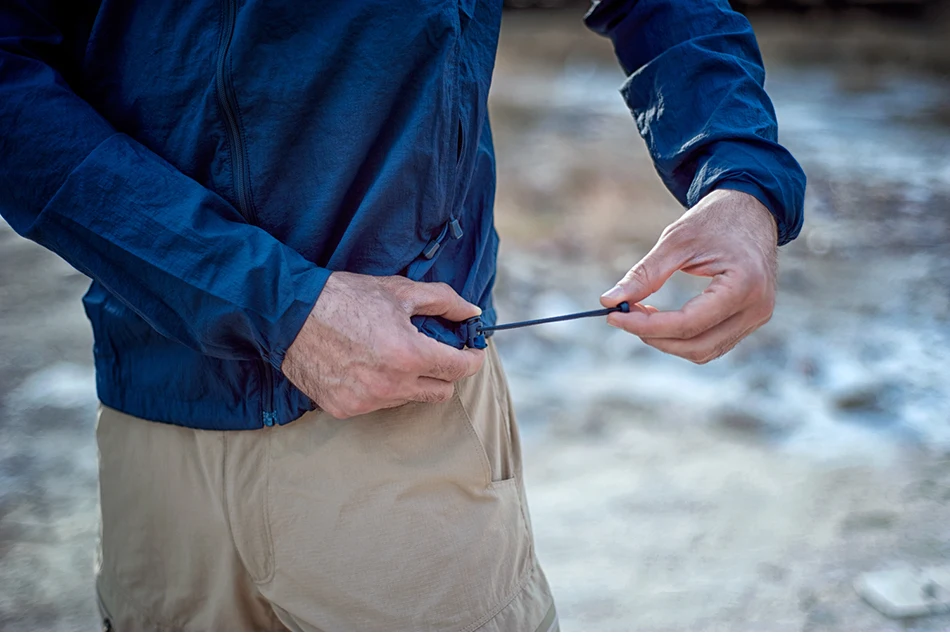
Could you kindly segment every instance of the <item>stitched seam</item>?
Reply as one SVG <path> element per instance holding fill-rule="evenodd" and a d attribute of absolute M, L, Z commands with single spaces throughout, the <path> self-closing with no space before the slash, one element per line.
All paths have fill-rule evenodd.
<path fill-rule="evenodd" d="M 502 612 L 513 602 L 516 597 L 522 593 L 527 586 L 536 568 L 533 550 L 529 554 L 530 558 L 527 565 L 515 590 L 487 613 L 459 632 L 469 632 L 474 631 L 486 624 Z"/>
<path fill-rule="evenodd" d="M 231 500 L 228 496 L 229 489 L 227 480 L 228 452 L 229 447 L 228 442 L 230 432 L 221 432 L 222 438 L 222 468 L 221 472 L 222 480 L 222 503 L 224 511 L 226 524 L 233 548 L 238 561 L 245 572 L 251 580 L 257 583 L 254 577 L 253 570 L 249 567 L 244 555 L 235 536 L 232 523 L 232 518 L 235 515 L 230 504 Z"/>
<path fill-rule="evenodd" d="M 514 487 L 518 501 L 520 517 L 522 524 L 522 530 L 528 539 L 528 547 L 529 555 L 534 556 L 534 541 L 533 534 L 529 532 L 529 526 L 526 513 L 526 507 L 525 500 L 522 496 L 522 491 L 518 488 L 521 484 L 521 474 L 499 483 L 493 483 L 489 485 L 492 490 L 497 492 L 499 487 L 510 488 Z"/>
<path fill-rule="evenodd" d="M 274 579 L 276 572 L 276 550 L 271 529 L 270 514 L 271 470 L 271 458 L 272 454 L 271 443 L 268 437 L 266 442 L 265 459 L 265 477 L 264 500 L 263 504 L 264 510 L 264 517 L 266 549 L 268 553 L 266 557 L 267 562 L 266 577 L 262 580 L 255 583 L 259 586 L 265 585 L 269 583 Z M 266 434 L 269 436 L 275 434 L 282 429 L 273 428 Z"/>
<path fill-rule="evenodd" d="M 163 632 L 180 632 L 184 630 L 184 627 L 174 626 L 156 621 L 152 618 L 151 614 L 142 610 L 141 607 L 130 598 L 118 590 L 119 586 L 110 586 L 110 591 L 114 598 L 120 598 L 124 604 L 152 626 Z M 101 589 L 97 584 L 96 589 L 101 604 L 105 609 L 105 605 L 102 599 Z M 112 575 L 114 583 L 118 581 L 118 577 L 113 569 L 109 567 L 108 571 Z M 115 616 L 113 611 L 110 618 L 114 624 Z"/>
<path fill-rule="evenodd" d="M 513 444 L 512 439 L 512 431 L 513 424 L 508 404 L 507 383 L 502 382 L 501 372 L 502 374 L 501 362 L 493 343 L 488 346 L 492 351 L 491 365 L 490 372 L 493 386 L 496 392 L 496 402 L 501 413 L 505 429 L 505 439 L 508 445 L 505 456 L 509 465 L 508 470 L 511 474 L 511 478 L 517 477 L 514 466 L 512 455 Z"/>
<path fill-rule="evenodd" d="M 475 430 L 473 421 L 460 396 L 460 388 L 457 383 L 455 387 L 454 397 L 465 418 L 466 428 L 468 432 L 470 441 L 475 449 L 480 461 L 488 487 L 493 483 L 492 478 L 491 469 L 487 453 Z"/>
<path fill-rule="evenodd" d="M 243 563 L 243 559 L 240 552 L 237 547 L 237 542 L 234 536 L 231 519 L 232 515 L 228 494 L 227 473 L 228 449 L 228 437 L 226 433 L 222 432 L 221 436 L 222 440 L 222 459 L 221 476 L 222 486 L 221 493 L 222 501 L 225 517 L 225 521 L 231 541 L 239 560 L 241 561 L 243 567 L 247 570 L 247 566 Z"/>
<path fill-rule="evenodd" d="M 229 489 L 227 480 L 228 474 L 227 469 L 229 448 L 228 441 L 230 432 L 221 432 L 222 440 L 222 466 L 221 470 L 222 488 L 222 502 L 226 524 L 233 549 L 238 561 L 246 574 L 253 581 L 253 576 L 252 571 L 249 567 L 239 546 L 233 530 L 232 521 L 233 514 L 228 493 Z"/>

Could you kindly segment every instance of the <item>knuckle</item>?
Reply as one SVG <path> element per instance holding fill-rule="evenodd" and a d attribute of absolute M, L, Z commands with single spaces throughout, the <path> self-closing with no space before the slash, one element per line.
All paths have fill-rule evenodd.
<path fill-rule="evenodd" d="M 339 418 L 344 419 L 355 416 L 357 412 L 355 400 L 348 399 L 340 402 L 336 408 L 340 414 Z"/>
<path fill-rule="evenodd" d="M 396 276 L 385 276 L 383 277 L 379 277 L 378 282 L 379 286 L 397 298 L 402 298 L 405 294 L 407 290 L 406 280 L 404 278 Z"/>
<path fill-rule="evenodd" d="M 411 289 L 401 292 L 397 297 L 399 300 L 401 308 L 405 314 L 413 314 L 415 309 L 426 304 L 425 295 L 418 290 Z"/>
<path fill-rule="evenodd" d="M 432 402 L 444 403 L 452 399 L 454 392 L 454 388 L 451 384 L 447 387 L 442 389 L 436 390 L 432 392 L 433 398 Z"/>
<path fill-rule="evenodd" d="M 695 326 L 681 324 L 673 328 L 674 337 L 680 339 L 690 339 L 696 337 L 701 333 L 701 329 Z"/>
<path fill-rule="evenodd" d="M 726 343 L 715 348 L 714 350 L 710 352 L 699 361 L 697 361 L 697 364 L 704 365 L 721 358 L 733 348 L 734 344 L 730 343 Z"/>
<path fill-rule="evenodd" d="M 670 236 L 675 234 L 679 226 L 679 222 L 675 222 L 671 224 L 666 226 L 661 233 L 658 242 L 661 241 L 668 240 Z"/>
<path fill-rule="evenodd" d="M 462 364 L 457 365 L 452 365 L 448 372 L 449 380 L 454 383 L 470 376 L 475 373 L 475 370 L 470 370 L 468 365 Z"/>
<path fill-rule="evenodd" d="M 690 243 L 692 238 L 695 234 L 695 227 L 696 219 L 682 218 L 667 226 L 661 234 L 656 244 L 663 244 L 663 247 L 671 249 L 678 246 Z"/>
<path fill-rule="evenodd" d="M 453 382 L 461 380 L 470 376 L 476 373 L 480 367 L 480 363 L 476 360 L 463 360 L 453 364 L 451 374 Z"/>
<path fill-rule="evenodd" d="M 329 404 L 324 407 L 324 411 L 334 418 L 339 420 L 343 420 L 352 416 L 346 409 L 341 406 L 334 404 Z"/>
<path fill-rule="evenodd" d="M 648 287 L 650 284 L 653 278 L 650 266 L 645 263 L 639 263 L 632 268 L 628 273 L 627 277 L 628 279 L 642 284 Z"/>
<path fill-rule="evenodd" d="M 442 395 L 440 392 L 433 390 L 425 390 L 420 393 L 416 399 L 420 402 L 429 403 L 444 402 Z"/>
<path fill-rule="evenodd" d="M 405 308 L 411 308 L 418 302 L 421 295 L 420 284 L 411 280 L 396 276 L 388 277 L 389 281 L 386 287 L 392 296 Z"/>
<path fill-rule="evenodd" d="M 350 403 L 348 411 L 349 413 L 349 417 L 353 417 L 371 412 L 375 409 L 370 400 L 366 398 L 356 398 Z"/>
<path fill-rule="evenodd" d="M 445 282 L 436 282 L 428 284 L 431 286 L 431 290 L 436 293 L 440 296 L 454 296 L 455 293 L 453 288 Z"/>
<path fill-rule="evenodd" d="M 448 370 L 445 364 L 442 361 L 432 360 L 427 367 L 429 372 L 427 375 L 443 379 L 448 375 Z"/>
<path fill-rule="evenodd" d="M 466 370 L 453 366 L 444 368 L 439 378 L 441 378 L 449 382 L 456 382 L 466 377 L 467 373 Z"/>
<path fill-rule="evenodd" d="M 353 388 L 346 390 L 345 394 L 338 402 L 338 408 L 345 414 L 343 418 L 349 418 L 367 413 L 373 409 L 371 402 L 371 398 L 367 393 L 367 389 L 366 380 Z"/>

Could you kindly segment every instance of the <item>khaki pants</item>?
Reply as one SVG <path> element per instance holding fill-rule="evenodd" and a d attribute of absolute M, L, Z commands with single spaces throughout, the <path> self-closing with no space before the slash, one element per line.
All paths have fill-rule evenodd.
<path fill-rule="evenodd" d="M 550 590 L 534 554 L 530 522 L 522 482 L 519 438 L 503 372 L 494 348 L 490 346 L 486 363 L 478 374 L 457 384 L 453 400 L 443 404 L 412 404 L 343 421 L 316 411 L 287 426 L 248 431 L 202 431 L 140 420 L 103 406 L 97 428 L 100 459 L 101 535 L 97 582 L 104 627 L 119 630 L 556 630 L 557 619 Z"/>

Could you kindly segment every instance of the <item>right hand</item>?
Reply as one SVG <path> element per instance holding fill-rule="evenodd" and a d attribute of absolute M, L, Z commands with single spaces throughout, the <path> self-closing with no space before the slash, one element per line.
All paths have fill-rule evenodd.
<path fill-rule="evenodd" d="M 443 402 L 452 398 L 455 381 L 475 374 L 483 363 L 486 351 L 474 349 L 459 350 L 421 334 L 409 319 L 415 315 L 438 316 L 457 322 L 479 315 L 482 310 L 463 299 L 445 283 L 424 283 L 397 276 L 379 277 L 335 271 L 330 277 L 304 325 L 286 354 L 281 370 L 291 382 L 333 417 L 343 419 L 412 402 Z"/>

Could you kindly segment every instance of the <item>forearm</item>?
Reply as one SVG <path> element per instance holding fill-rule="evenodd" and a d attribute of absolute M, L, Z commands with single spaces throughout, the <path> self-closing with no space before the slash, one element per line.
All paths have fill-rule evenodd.
<path fill-rule="evenodd" d="M 47 247 L 108 289 L 161 333 L 209 355 L 226 358 L 265 358 L 277 367 L 314 303 L 329 275 L 259 228 L 248 225 L 227 201 L 185 175 L 133 139 L 119 133 L 71 89 L 58 69 L 60 36 L 52 24 L 30 6 L 10 4 L 0 11 L 0 213 L 18 233 Z"/>
<path fill-rule="evenodd" d="M 589 27 L 612 40 L 619 60 L 629 76 L 621 91 L 648 146 L 658 172 L 670 191 L 685 205 L 691 207 L 710 191 L 721 187 L 742 191 L 757 197 L 775 215 L 781 244 L 795 238 L 801 228 L 805 181 L 803 171 L 788 151 L 777 142 L 777 125 L 774 109 L 763 87 L 765 73 L 755 37 L 746 18 L 731 10 L 725 1 L 683 2 L 674 0 L 606 0 L 595 5 L 585 19 Z"/>

